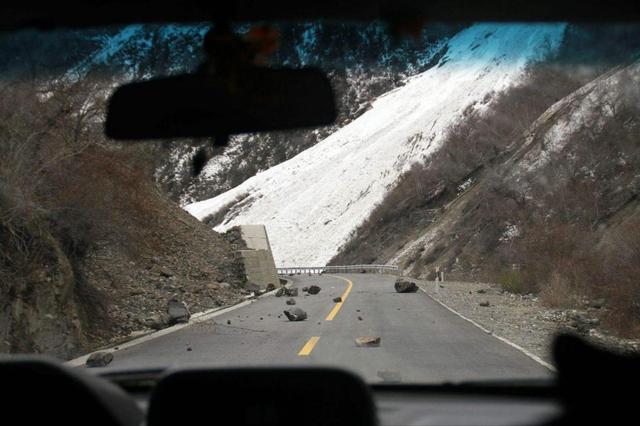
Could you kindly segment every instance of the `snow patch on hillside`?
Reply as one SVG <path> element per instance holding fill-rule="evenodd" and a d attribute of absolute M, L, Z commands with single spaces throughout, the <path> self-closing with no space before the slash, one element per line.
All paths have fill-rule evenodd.
<path fill-rule="evenodd" d="M 450 39 L 447 52 L 436 66 L 409 79 L 405 85 L 378 98 L 369 111 L 317 144 L 289 160 L 254 176 L 238 186 L 214 198 L 185 206 L 186 210 L 200 220 L 224 208 L 228 210 L 224 222 L 215 229 L 221 232 L 235 225 L 257 223 L 266 224 L 276 261 L 279 266 L 302 265 L 323 265 L 335 255 L 356 227 L 366 219 L 375 205 L 380 202 L 399 176 L 415 162 L 426 158 L 438 149 L 448 128 L 463 117 L 464 110 L 470 106 L 479 108 L 489 94 L 502 91 L 519 80 L 528 64 L 543 59 L 558 48 L 564 33 L 565 25 L 499 25 L 482 24 L 470 27 Z"/>
<path fill-rule="evenodd" d="M 551 125 L 542 136 L 532 132 L 522 149 L 527 151 L 522 160 L 520 166 L 511 173 L 512 179 L 518 184 L 543 167 L 566 148 L 574 136 L 588 130 L 588 134 L 599 134 L 603 128 L 615 115 L 616 111 L 622 110 L 626 103 L 635 103 L 640 96 L 640 60 L 624 68 L 616 68 L 604 74 L 555 104 L 533 124 L 532 129 L 540 128 L 545 122 L 553 120 Z M 537 144 L 536 149 L 531 149 L 531 144 Z"/>

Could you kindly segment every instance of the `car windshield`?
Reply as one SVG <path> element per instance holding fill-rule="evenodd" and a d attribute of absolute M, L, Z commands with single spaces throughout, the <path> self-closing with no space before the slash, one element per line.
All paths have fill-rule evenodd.
<path fill-rule="evenodd" d="M 640 340 L 640 114 L 640 26 L 557 23 L 426 24 L 421 28 L 396 28 L 380 23 L 315 22 L 234 25 L 236 39 L 257 46 L 256 64 L 266 67 L 318 67 L 329 77 L 338 113 L 334 124 L 320 127 L 233 135 L 217 144 L 216 138 L 182 138 L 129 142 L 106 138 L 103 124 L 110 94 L 123 83 L 194 72 L 206 58 L 202 45 L 211 25 L 134 25 L 76 30 L 22 31 L 0 33 L 0 353 L 46 353 L 74 366 L 126 370 L 188 365 L 231 366 L 323 365 L 344 367 L 373 383 L 432 383 L 465 381 L 550 379 L 555 373 L 550 342 L 558 333 L 572 333 L 617 351 L 638 352 Z"/>

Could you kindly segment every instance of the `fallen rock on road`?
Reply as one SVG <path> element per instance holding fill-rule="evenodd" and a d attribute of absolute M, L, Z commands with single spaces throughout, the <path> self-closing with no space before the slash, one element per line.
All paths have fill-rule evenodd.
<path fill-rule="evenodd" d="M 342 298 L 341 297 L 337 297 L 333 299 L 334 304 L 335 303 L 338 303 L 342 302 Z"/>
<path fill-rule="evenodd" d="M 307 293 L 311 295 L 315 295 L 319 293 L 321 290 L 322 289 L 318 286 L 316 285 L 312 285 L 307 289 Z"/>
<path fill-rule="evenodd" d="M 168 313 L 167 324 L 172 325 L 179 323 L 186 323 L 190 320 L 191 315 L 185 303 L 172 298 L 168 303 L 167 308 L 167 315 Z"/>
<path fill-rule="evenodd" d="M 90 355 L 88 359 L 86 360 L 85 365 L 90 368 L 97 367 L 103 367 L 107 365 L 112 362 L 113 358 L 113 354 L 109 352 L 96 352 Z"/>
<path fill-rule="evenodd" d="M 296 303 L 297 302 L 293 299 L 288 299 L 286 302 L 287 305 L 295 305 Z"/>
<path fill-rule="evenodd" d="M 361 347 L 379 347 L 381 342 L 381 338 L 378 336 L 362 336 L 364 337 L 359 337 L 355 339 L 356 346 Z"/>
<path fill-rule="evenodd" d="M 283 312 L 287 318 L 291 321 L 302 321 L 306 319 L 307 319 L 307 314 L 306 312 L 299 308 L 294 308 L 292 309 L 283 311 Z"/>
<path fill-rule="evenodd" d="M 294 297 L 298 296 L 298 288 L 291 288 L 281 287 L 276 291 L 275 295 L 276 297 L 280 297 L 285 296 Z"/>
<path fill-rule="evenodd" d="M 418 288 L 418 286 L 413 282 L 407 280 L 399 279 L 395 281 L 394 287 L 396 292 L 401 293 L 413 293 L 417 292 Z"/>

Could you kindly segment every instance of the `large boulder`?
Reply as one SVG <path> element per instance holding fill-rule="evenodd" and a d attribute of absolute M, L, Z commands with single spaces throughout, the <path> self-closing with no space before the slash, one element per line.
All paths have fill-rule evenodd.
<path fill-rule="evenodd" d="M 307 313 L 301 309 L 299 308 L 291 308 L 293 309 L 285 310 L 284 312 L 285 316 L 290 320 L 288 321 L 302 321 L 306 319 L 307 319 Z"/>
<path fill-rule="evenodd" d="M 97 352 L 91 354 L 86 361 L 85 365 L 90 368 L 97 367 L 104 367 L 113 361 L 113 354 L 110 352 L 101 351 Z"/>
<path fill-rule="evenodd" d="M 414 293 L 418 291 L 418 286 L 413 282 L 403 279 L 397 279 L 394 285 L 395 291 L 399 293 Z"/>
<path fill-rule="evenodd" d="M 168 303 L 167 308 L 167 325 L 173 325 L 179 323 L 186 323 L 189 321 L 191 314 L 188 309 L 185 303 L 172 298 Z"/>

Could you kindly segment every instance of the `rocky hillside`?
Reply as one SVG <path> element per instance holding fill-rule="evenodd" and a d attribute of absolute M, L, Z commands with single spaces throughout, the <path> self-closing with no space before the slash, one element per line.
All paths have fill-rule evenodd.
<path fill-rule="evenodd" d="M 190 216 L 158 189 L 152 180 L 144 147 L 123 147 L 104 141 L 97 117 L 102 115 L 102 104 L 86 102 L 92 86 L 89 80 L 73 84 L 57 84 L 49 88 L 49 96 L 37 97 L 35 90 L 44 88 L 31 81 L 13 81 L 3 87 L 4 98 L 0 104 L 0 309 L 0 352 L 42 352 L 65 358 L 87 352 L 107 343 L 118 341 L 137 331 L 166 327 L 172 319 L 166 316 L 169 301 L 175 300 L 193 312 L 233 303 L 243 297 L 244 269 L 236 257 L 234 244 Z"/>

